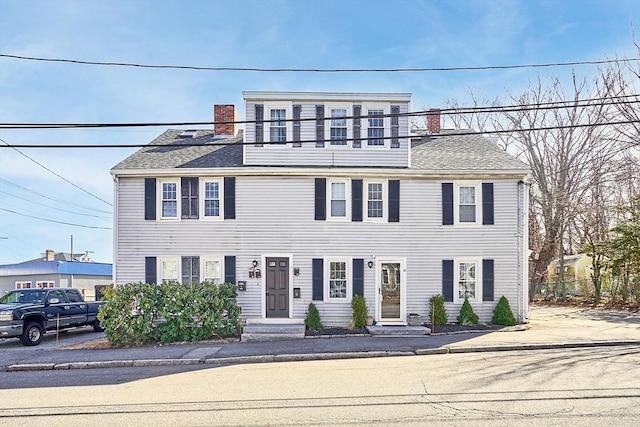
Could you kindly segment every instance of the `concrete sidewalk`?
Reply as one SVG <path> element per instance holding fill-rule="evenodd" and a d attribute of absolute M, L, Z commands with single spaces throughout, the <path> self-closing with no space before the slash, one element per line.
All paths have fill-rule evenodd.
<path fill-rule="evenodd" d="M 530 323 L 492 332 L 470 332 L 450 334 L 438 334 L 406 337 L 369 336 L 303 339 L 277 342 L 244 343 L 238 342 L 205 344 L 201 343 L 142 347 L 121 349 L 81 350 L 52 349 L 29 352 L 29 363 L 24 362 L 25 351 L 2 350 L 0 370 L 9 371 L 103 368 L 141 366 L 212 364 L 212 366 L 246 363 L 399 356 L 451 353 L 547 349 L 623 345 L 640 346 L 640 314 L 569 307 L 536 307 L 530 309 Z"/>

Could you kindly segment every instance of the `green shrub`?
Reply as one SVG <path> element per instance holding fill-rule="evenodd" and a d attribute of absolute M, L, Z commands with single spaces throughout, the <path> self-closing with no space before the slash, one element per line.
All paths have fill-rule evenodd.
<path fill-rule="evenodd" d="M 431 297 L 429 301 L 429 318 L 431 324 L 440 325 L 444 325 L 448 323 L 448 319 L 445 306 L 445 301 L 444 296 L 438 294 Z"/>
<path fill-rule="evenodd" d="M 308 309 L 307 315 L 305 319 L 305 325 L 308 330 L 315 330 L 322 329 L 323 327 L 317 307 L 312 303 L 310 303 Z"/>
<path fill-rule="evenodd" d="M 492 323 L 496 325 L 502 325 L 511 326 L 516 324 L 516 321 L 512 312 L 508 301 L 506 297 L 502 296 L 500 299 L 493 312 Z"/>
<path fill-rule="evenodd" d="M 458 323 L 462 325 L 472 325 L 478 323 L 478 316 L 474 312 L 467 298 L 465 298 L 464 302 L 461 308 L 460 313 L 457 318 Z"/>
<path fill-rule="evenodd" d="M 365 298 L 361 295 L 355 295 L 352 299 L 351 305 L 353 312 L 352 318 L 353 320 L 353 324 L 355 328 L 365 328 L 368 316 L 368 310 Z"/>
<path fill-rule="evenodd" d="M 208 282 L 186 286 L 174 282 L 157 285 L 153 284 L 133 283 L 116 287 L 110 287 L 105 290 L 106 303 L 102 308 L 98 316 L 105 331 L 106 336 L 111 345 L 117 347 L 136 345 L 157 342 L 167 343 L 171 342 L 204 340 L 213 336 L 234 336 L 238 334 L 239 316 L 240 311 L 236 301 L 237 289 L 234 284 L 226 284 L 216 285 Z"/>

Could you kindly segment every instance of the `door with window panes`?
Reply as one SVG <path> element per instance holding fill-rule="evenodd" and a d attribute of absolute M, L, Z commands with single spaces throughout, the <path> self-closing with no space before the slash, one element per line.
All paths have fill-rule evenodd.
<path fill-rule="evenodd" d="M 401 261 L 390 260 L 388 261 L 380 261 L 378 265 L 378 282 L 379 299 L 378 314 L 380 322 L 400 322 L 404 321 L 404 306 L 403 301 L 405 293 L 404 286 L 404 263 Z"/>

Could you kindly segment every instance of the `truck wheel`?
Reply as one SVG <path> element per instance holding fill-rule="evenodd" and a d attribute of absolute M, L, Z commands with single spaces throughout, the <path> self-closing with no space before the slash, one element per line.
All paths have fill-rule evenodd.
<path fill-rule="evenodd" d="M 44 327 L 39 323 L 33 322 L 28 324 L 24 329 L 20 339 L 23 345 L 28 346 L 34 346 L 39 344 L 43 336 L 44 332 Z"/>
<path fill-rule="evenodd" d="M 104 328 L 100 325 L 100 321 L 99 320 L 95 320 L 97 321 L 93 322 L 93 328 L 94 332 L 103 332 L 104 330 Z"/>

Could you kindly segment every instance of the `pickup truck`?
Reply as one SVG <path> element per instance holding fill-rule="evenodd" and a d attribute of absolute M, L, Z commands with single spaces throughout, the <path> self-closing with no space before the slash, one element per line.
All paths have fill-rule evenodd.
<path fill-rule="evenodd" d="M 70 288 L 51 288 L 49 289 L 27 289 L 11 291 L 0 297 L 0 338 L 19 337 L 23 345 L 28 346 L 38 345 L 46 331 L 57 330 L 63 330 L 75 327 L 91 325 L 96 332 L 102 331 L 97 315 L 100 308 L 106 302 L 85 302 L 81 294 L 78 290 Z"/>

